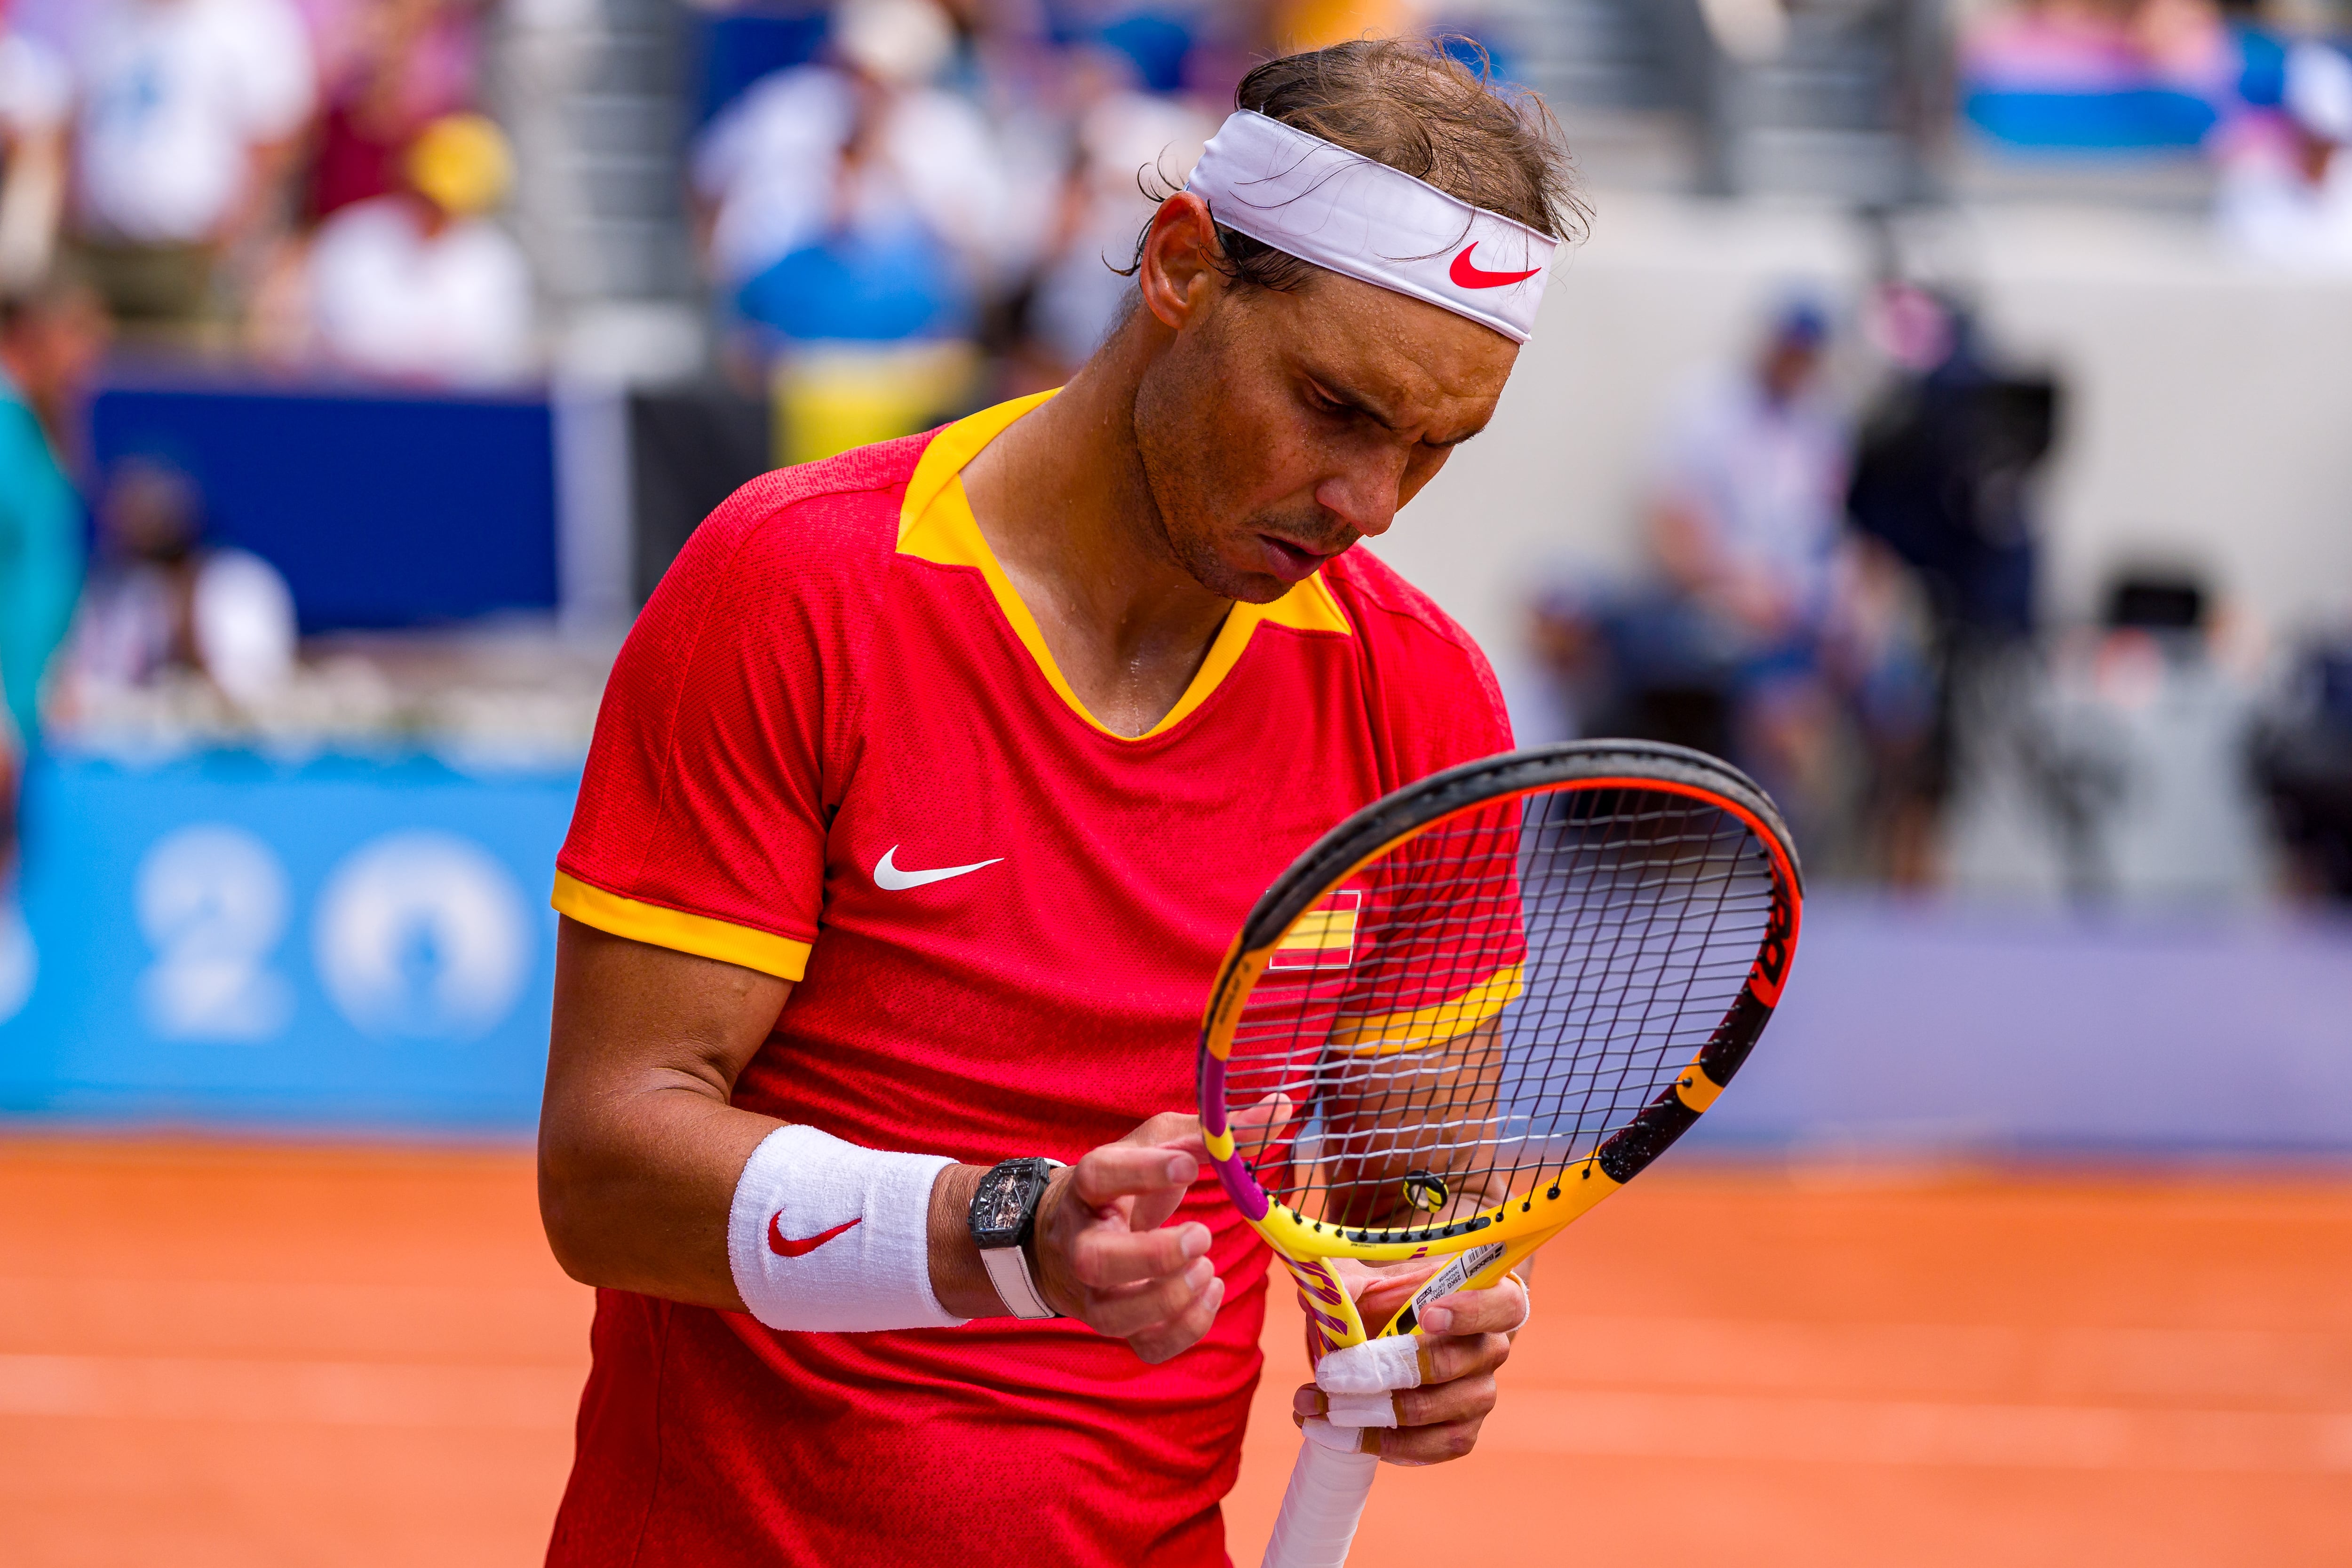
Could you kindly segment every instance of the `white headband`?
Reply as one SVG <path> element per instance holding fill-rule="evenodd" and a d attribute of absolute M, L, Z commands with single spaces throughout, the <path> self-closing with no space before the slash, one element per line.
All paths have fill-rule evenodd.
<path fill-rule="evenodd" d="M 1234 112 L 1207 144 L 1185 188 L 1207 201 L 1216 222 L 1301 259 L 1457 313 L 1523 343 L 1528 339 L 1558 241 L 1502 215 L 1470 205 L 1402 171 L 1354 153 L 1255 111 Z"/>

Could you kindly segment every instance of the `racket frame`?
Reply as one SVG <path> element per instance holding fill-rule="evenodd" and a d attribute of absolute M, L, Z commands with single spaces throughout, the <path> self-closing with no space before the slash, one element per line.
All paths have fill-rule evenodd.
<path fill-rule="evenodd" d="M 1517 751 L 1456 766 L 1400 789 L 1349 817 L 1303 853 L 1258 901 L 1227 953 L 1206 1010 L 1199 1057 L 1199 1096 L 1207 1153 L 1228 1196 L 1291 1272 L 1308 1312 L 1316 1355 L 1372 1338 L 1333 1261 L 1389 1263 L 1499 1247 L 1457 1283 L 1433 1292 L 1424 1284 L 1376 1333 L 1412 1333 L 1419 1305 L 1436 1295 L 1490 1287 L 1545 1242 L 1640 1173 L 1711 1106 L 1750 1051 L 1782 993 L 1801 924 L 1802 873 L 1786 829 L 1769 799 L 1739 770 L 1705 753 L 1663 743 L 1615 740 L 1565 743 Z M 1677 1078 L 1585 1159 L 1565 1166 L 1550 1184 L 1484 1210 L 1438 1225 L 1357 1229 L 1308 1218 L 1276 1203 L 1247 1168 L 1228 1120 L 1223 1073 L 1247 1000 L 1286 936 L 1328 892 L 1397 846 L 1463 812 L 1530 796 L 1613 788 L 1678 795 L 1720 810 L 1744 824 L 1769 852 L 1771 891 L 1764 940 L 1739 992 L 1710 1037 Z"/>

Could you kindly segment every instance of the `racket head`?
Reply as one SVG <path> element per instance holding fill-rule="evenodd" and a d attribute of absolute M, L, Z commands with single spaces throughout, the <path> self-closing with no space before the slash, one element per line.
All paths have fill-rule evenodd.
<path fill-rule="evenodd" d="M 1380 1332 L 1409 1332 L 1419 1304 L 1452 1290 L 1485 1286 L 1648 1166 L 1707 1109 L 1749 1053 L 1781 995 L 1801 924 L 1802 873 L 1784 824 L 1766 794 L 1736 768 L 1701 752 L 1657 743 L 1597 740 L 1532 748 L 1463 765 L 1400 789 L 1353 815 L 1304 852 L 1252 909 L 1213 987 L 1199 1053 L 1200 1104 L 1209 1155 L 1230 1197 L 1292 1270 L 1326 1348 L 1368 1336 L 1328 1260 L 1383 1262 L 1455 1255 Z"/>

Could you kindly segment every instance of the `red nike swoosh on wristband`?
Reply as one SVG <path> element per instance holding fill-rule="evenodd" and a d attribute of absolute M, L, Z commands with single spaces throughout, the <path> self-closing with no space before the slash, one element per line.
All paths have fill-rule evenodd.
<path fill-rule="evenodd" d="M 1482 289 L 1500 287 L 1524 280 L 1540 271 L 1540 267 L 1511 272 L 1496 272 L 1480 269 L 1471 263 L 1471 257 L 1475 248 L 1475 241 L 1454 258 L 1449 273 L 1450 280 L 1458 287 L 1469 289 Z"/>
<path fill-rule="evenodd" d="M 781 1228 L 782 1211 L 778 1211 L 771 1219 L 768 1240 L 772 1250 L 782 1257 L 795 1258 L 804 1256 L 861 1223 L 862 1217 L 855 1218 L 807 1239 L 796 1240 L 784 1236 Z"/>

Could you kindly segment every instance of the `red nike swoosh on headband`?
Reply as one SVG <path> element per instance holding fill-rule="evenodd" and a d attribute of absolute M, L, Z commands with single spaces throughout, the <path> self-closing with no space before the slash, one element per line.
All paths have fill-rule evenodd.
<path fill-rule="evenodd" d="M 796 1240 L 784 1236 L 781 1228 L 782 1212 L 778 1211 L 771 1219 L 768 1239 L 772 1251 L 784 1258 L 797 1258 L 806 1255 L 861 1223 L 862 1217 L 855 1218 L 807 1239 Z"/>
<path fill-rule="evenodd" d="M 1477 267 L 1470 261 L 1476 246 L 1475 241 L 1454 258 L 1449 272 L 1450 280 L 1458 287 L 1468 289 L 1479 289 L 1501 287 L 1524 280 L 1540 271 L 1540 267 L 1507 272 L 1486 271 Z"/>

